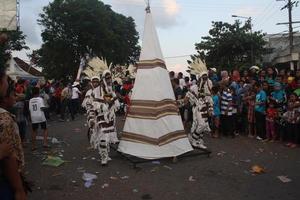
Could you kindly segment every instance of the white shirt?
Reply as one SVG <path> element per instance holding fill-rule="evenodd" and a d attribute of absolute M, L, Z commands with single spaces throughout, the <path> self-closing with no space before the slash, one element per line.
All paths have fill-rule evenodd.
<path fill-rule="evenodd" d="M 46 120 L 44 112 L 42 109 L 43 108 L 45 108 L 44 101 L 41 97 L 35 97 L 31 99 L 30 99 L 29 103 L 29 107 L 31 118 L 32 123 L 38 123 L 45 122 Z"/>
<path fill-rule="evenodd" d="M 73 87 L 72 90 L 72 99 L 78 99 L 79 98 L 79 94 L 81 94 L 81 93 L 77 87 Z"/>
<path fill-rule="evenodd" d="M 48 103 L 50 99 L 49 95 L 45 93 L 43 96 L 44 102 L 45 107 L 48 108 L 49 108 L 49 104 Z"/>

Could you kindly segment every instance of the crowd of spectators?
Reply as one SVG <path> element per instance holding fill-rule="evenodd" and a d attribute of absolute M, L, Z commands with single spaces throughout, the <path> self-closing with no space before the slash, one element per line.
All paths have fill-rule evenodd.
<path fill-rule="evenodd" d="M 178 73 L 177 78 L 174 72 L 170 72 L 170 76 L 172 83 L 176 99 L 183 99 L 186 93 L 195 85 L 199 87 L 203 87 L 206 93 L 210 93 L 214 104 L 214 111 L 210 119 L 210 123 L 212 130 L 212 137 L 216 138 L 229 136 L 234 138 L 238 135 L 246 135 L 252 138 L 266 142 L 282 142 L 287 146 L 293 148 L 299 146 L 300 140 L 300 70 L 287 70 L 283 69 L 279 70 L 273 67 L 259 68 L 255 66 L 245 70 L 221 71 L 219 74 L 216 69 L 210 69 L 208 75 L 200 78 L 192 75 L 184 77 L 182 73 Z M 185 125 L 192 121 L 191 108 L 188 103 L 180 108 L 180 113 Z"/>

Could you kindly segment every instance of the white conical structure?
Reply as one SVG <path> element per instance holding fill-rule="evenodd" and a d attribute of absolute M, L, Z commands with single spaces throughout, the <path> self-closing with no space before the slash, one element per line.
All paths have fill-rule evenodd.
<path fill-rule="evenodd" d="M 123 153 L 146 159 L 156 159 L 168 157 L 174 157 L 193 150 L 186 135 L 181 118 L 179 114 L 177 105 L 167 69 L 163 58 L 158 38 L 149 7 L 148 6 L 146 16 L 142 49 L 135 82 L 131 99 L 131 105 L 125 123 L 118 150 Z"/>

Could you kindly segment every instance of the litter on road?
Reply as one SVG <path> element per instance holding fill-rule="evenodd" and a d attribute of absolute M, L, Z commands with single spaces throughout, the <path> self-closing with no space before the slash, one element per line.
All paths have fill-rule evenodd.
<path fill-rule="evenodd" d="M 110 177 L 111 180 L 118 180 L 118 177 L 112 177 L 114 176 Z"/>
<path fill-rule="evenodd" d="M 188 180 L 191 182 L 195 182 L 196 180 L 196 178 L 195 180 L 193 176 L 190 176 Z"/>
<path fill-rule="evenodd" d="M 92 180 L 97 179 L 97 175 L 96 175 L 89 173 L 83 173 L 82 179 L 85 181 L 94 181 Z"/>
<path fill-rule="evenodd" d="M 96 175 L 89 173 L 83 173 L 82 179 L 85 181 L 84 185 L 86 188 L 90 188 L 93 184 L 93 182 L 96 178 L 97 180 L 97 175 Z"/>
<path fill-rule="evenodd" d="M 225 151 L 221 151 L 217 153 L 217 156 L 223 156 L 227 153 Z"/>
<path fill-rule="evenodd" d="M 64 174 L 65 173 L 59 172 L 57 173 L 55 173 L 51 176 L 53 177 L 60 176 Z"/>
<path fill-rule="evenodd" d="M 172 168 L 166 165 L 162 166 L 167 169 L 172 170 Z"/>
<path fill-rule="evenodd" d="M 240 160 L 240 162 L 249 163 L 252 161 L 249 159 L 245 159 L 247 160 Z"/>
<path fill-rule="evenodd" d="M 288 183 L 292 181 L 291 179 L 286 176 L 277 176 L 277 177 L 280 181 L 284 183 Z"/>
<path fill-rule="evenodd" d="M 45 161 L 41 164 L 54 167 L 58 167 L 64 163 L 66 162 L 59 157 L 49 156 L 44 160 Z"/>
<path fill-rule="evenodd" d="M 58 139 L 56 138 L 52 138 L 51 142 L 53 143 L 51 144 L 59 144 L 60 143 Z"/>
<path fill-rule="evenodd" d="M 266 172 L 264 168 L 258 165 L 254 165 L 252 166 L 250 171 L 255 174 L 262 174 Z"/>
<path fill-rule="evenodd" d="M 122 176 L 121 178 L 122 180 L 129 179 L 129 176 Z"/>
<path fill-rule="evenodd" d="M 160 161 L 152 161 L 152 164 L 160 165 Z"/>
<path fill-rule="evenodd" d="M 139 191 L 137 189 L 133 189 L 133 192 L 136 193 Z"/>

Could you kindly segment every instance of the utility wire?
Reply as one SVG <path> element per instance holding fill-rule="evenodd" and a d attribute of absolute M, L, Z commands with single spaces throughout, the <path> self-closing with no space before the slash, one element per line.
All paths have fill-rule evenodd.
<path fill-rule="evenodd" d="M 264 14 L 256 18 L 253 19 L 258 23 L 264 20 L 267 15 L 271 12 L 272 12 L 273 8 L 275 8 L 276 4 L 275 4 L 274 0 L 271 0 L 269 4 L 267 5 L 263 11 L 261 12 Z"/>
<path fill-rule="evenodd" d="M 167 59 L 173 59 L 178 58 L 189 57 L 194 54 L 189 54 L 187 55 L 183 55 L 169 56 L 164 58 Z"/>
<path fill-rule="evenodd" d="M 266 24 L 270 19 L 272 19 L 273 16 L 278 13 L 281 6 L 282 5 L 278 6 L 277 6 L 275 10 L 269 15 L 267 16 L 269 17 L 265 18 L 266 19 L 262 21 L 256 26 L 261 26 Z"/>

